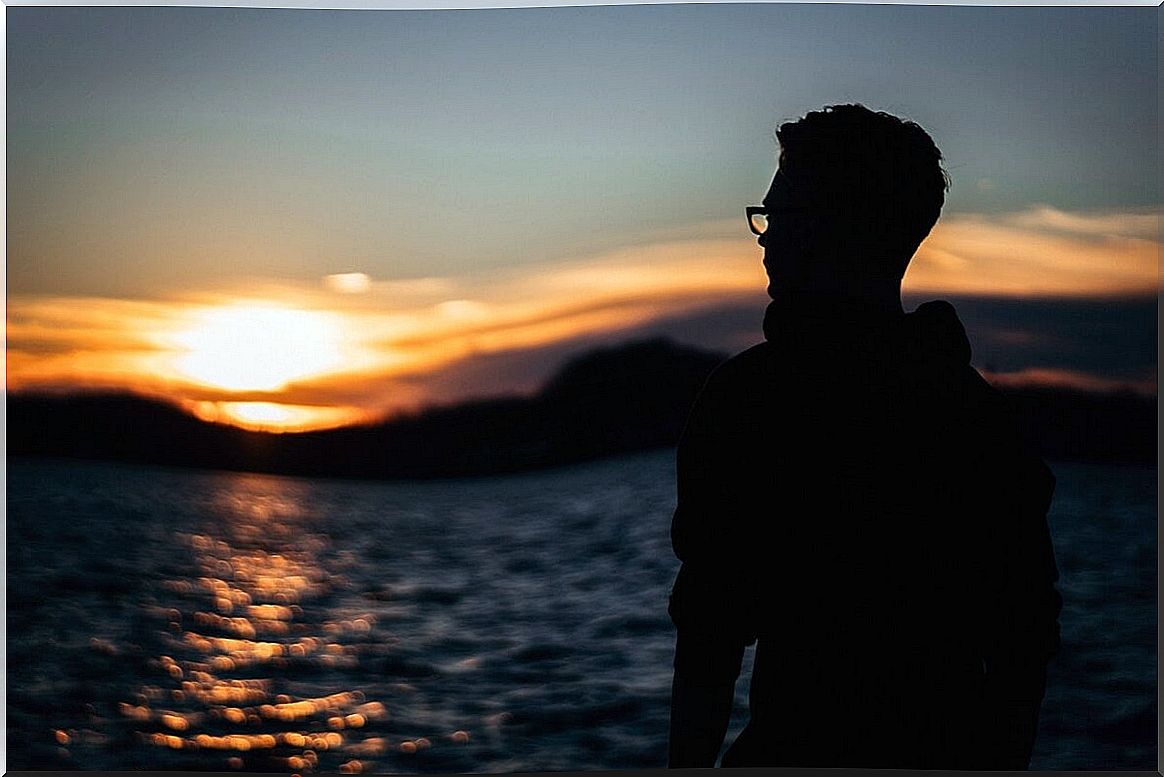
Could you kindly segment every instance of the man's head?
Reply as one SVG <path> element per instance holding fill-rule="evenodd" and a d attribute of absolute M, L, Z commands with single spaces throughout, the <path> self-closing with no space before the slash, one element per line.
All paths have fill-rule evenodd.
<path fill-rule="evenodd" d="M 821 278 L 830 275 L 847 284 L 899 282 L 912 256 L 938 219 L 948 185 L 939 150 L 930 137 L 919 125 L 860 105 L 839 105 L 808 114 L 800 120 L 783 124 L 775 133 L 780 145 L 779 169 L 764 204 L 770 212 L 768 232 L 759 240 L 766 248 L 765 262 L 775 286 L 808 274 L 818 277 L 812 285 L 819 286 Z"/>

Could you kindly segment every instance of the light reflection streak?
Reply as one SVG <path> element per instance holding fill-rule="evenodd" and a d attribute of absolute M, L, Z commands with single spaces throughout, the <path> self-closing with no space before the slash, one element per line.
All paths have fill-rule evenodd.
<path fill-rule="evenodd" d="M 389 707 L 356 688 L 314 695 L 290 693 L 298 673 L 356 669 L 360 663 L 361 645 L 377 641 L 375 613 L 335 618 L 326 608 L 327 597 L 344 581 L 329 567 L 330 537 L 310 531 L 310 516 L 303 511 L 292 484 L 278 483 L 285 494 L 261 486 L 263 479 L 241 474 L 220 494 L 200 533 L 175 535 L 192 552 L 193 573 L 162 580 L 159 588 L 174 597 L 176 606 L 150 605 L 145 613 L 167 624 L 160 636 L 165 652 L 149 661 L 159 680 L 137 690 L 132 701 L 122 701 L 117 709 L 141 744 L 175 753 L 199 754 L 224 768 L 305 772 L 323 770 L 351 774 L 373 770 L 388 754 L 412 755 L 432 745 L 425 737 L 394 742 L 382 734 Z M 70 744 L 70 733 L 61 729 L 53 735 L 62 748 Z M 469 742 L 467 731 L 446 738 L 461 744 Z"/>

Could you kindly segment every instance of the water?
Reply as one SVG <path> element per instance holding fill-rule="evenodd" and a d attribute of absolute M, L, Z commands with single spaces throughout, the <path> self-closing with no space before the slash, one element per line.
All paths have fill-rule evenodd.
<path fill-rule="evenodd" d="M 14 769 L 242 769 L 253 771 L 503 772 L 658 767 L 665 764 L 673 633 L 664 609 L 676 566 L 667 537 L 674 496 L 673 453 L 658 452 L 553 471 L 498 478 L 422 483 L 364 483 L 58 461 L 12 461 L 8 470 L 8 767 Z M 1051 520 L 1062 576 L 1064 645 L 1053 669 L 1032 769 L 1151 769 L 1155 763 L 1155 468 L 1055 465 L 1060 485 Z M 740 681 L 733 735 L 743 723 L 747 670 Z"/>

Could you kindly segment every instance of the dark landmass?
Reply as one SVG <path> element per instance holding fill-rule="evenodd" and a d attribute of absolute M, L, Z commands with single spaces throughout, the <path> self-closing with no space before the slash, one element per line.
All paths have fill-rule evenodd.
<path fill-rule="evenodd" d="M 676 445 L 687 414 L 706 377 L 726 356 L 656 339 L 590 352 L 566 363 L 535 396 L 481 400 L 430 409 L 377 424 L 306 433 L 251 432 L 227 425 L 203 422 L 166 403 L 130 395 L 90 394 L 59 396 L 10 394 L 7 399 L 7 452 L 14 456 L 57 456 L 298 475 L 373 478 L 427 478 L 495 474 L 562 465 L 623 453 Z M 1106 462 L 1155 463 L 1157 399 L 1128 392 L 1101 394 L 1032 388 L 1007 390 L 1026 435 L 1037 442 L 1047 458 Z"/>
<path fill-rule="evenodd" d="M 203 422 L 164 402 L 126 395 L 8 396 L 8 455 L 51 455 L 301 475 L 379 478 L 421 478 L 503 473 L 565 464 L 622 453 L 675 445 L 688 411 L 707 376 L 725 357 L 655 339 L 588 353 L 566 363 L 536 396 L 479 400 L 398 417 L 380 424 L 303 433 L 250 432 L 226 425 Z"/>
<path fill-rule="evenodd" d="M 1004 391 L 1009 398 L 1022 431 L 1034 442 L 1048 459 L 1094 462 L 1156 464 L 1157 458 L 1158 398 L 1129 391 L 1095 393 L 1038 387 L 1019 388 Z"/>

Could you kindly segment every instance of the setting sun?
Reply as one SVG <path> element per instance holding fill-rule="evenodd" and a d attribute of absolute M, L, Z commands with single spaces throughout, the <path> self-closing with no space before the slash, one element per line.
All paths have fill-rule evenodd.
<path fill-rule="evenodd" d="M 340 324 L 337 317 L 326 313 L 271 306 L 240 305 L 199 311 L 189 328 L 174 335 L 174 342 L 183 352 L 174 365 L 180 375 L 210 387 L 236 391 L 275 391 L 298 379 L 314 376 L 343 366 L 343 344 Z"/>
<path fill-rule="evenodd" d="M 352 407 L 311 406 L 266 402 L 193 401 L 182 403 L 193 414 L 205 421 L 230 424 L 254 431 L 293 432 L 327 429 L 367 420 L 368 413 Z"/>

